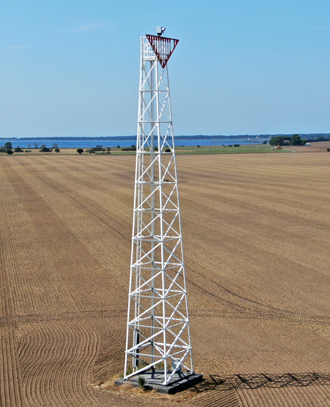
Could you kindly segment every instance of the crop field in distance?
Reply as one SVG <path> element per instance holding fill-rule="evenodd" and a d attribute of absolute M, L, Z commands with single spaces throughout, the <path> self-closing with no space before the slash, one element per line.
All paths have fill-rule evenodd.
<path fill-rule="evenodd" d="M 111 380 L 123 373 L 129 274 L 135 157 L 107 155 L 14 155 L 0 157 L 0 338 L 0 407 L 51 407 L 160 406 L 287 407 L 330 406 L 330 187 L 330 153 L 297 149 L 295 154 L 203 154 L 181 155 L 177 157 L 186 269 L 195 371 L 204 375 L 206 381 L 189 391 L 173 396 L 156 395 L 112 385 Z"/>

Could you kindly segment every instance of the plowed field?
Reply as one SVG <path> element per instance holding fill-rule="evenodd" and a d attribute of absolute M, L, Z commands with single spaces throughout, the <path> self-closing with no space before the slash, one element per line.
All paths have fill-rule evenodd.
<path fill-rule="evenodd" d="M 260 406 L 330 406 L 330 154 L 307 152 L 286 154 L 178 156 L 178 165 L 186 267 L 195 369 L 208 380 L 199 387 L 200 393 L 188 399 L 181 399 L 181 405 L 249 407 Z M 105 391 L 98 386 L 123 370 L 126 311 L 129 273 L 135 156 L 17 156 L 0 156 L 0 301 L 0 407 L 54 407 L 174 405 L 178 396 L 150 397 L 133 391 L 115 390 Z"/>

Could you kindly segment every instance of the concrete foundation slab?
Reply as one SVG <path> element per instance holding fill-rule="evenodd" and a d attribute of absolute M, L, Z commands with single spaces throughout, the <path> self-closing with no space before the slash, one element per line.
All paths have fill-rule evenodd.
<path fill-rule="evenodd" d="M 167 385 L 163 385 L 165 374 L 164 376 L 164 371 L 158 371 L 152 372 L 145 372 L 138 375 L 134 376 L 127 380 L 121 379 L 115 382 L 116 385 L 130 384 L 135 387 L 139 387 L 139 376 L 145 378 L 145 386 L 144 386 L 146 390 L 155 390 L 160 393 L 169 394 L 174 394 L 181 391 L 185 390 L 202 381 L 203 379 L 201 374 L 178 372 L 172 377 L 171 382 Z"/>

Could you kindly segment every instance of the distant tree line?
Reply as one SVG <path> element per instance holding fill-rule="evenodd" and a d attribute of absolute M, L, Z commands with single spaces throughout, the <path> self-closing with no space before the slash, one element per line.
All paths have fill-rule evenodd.
<path fill-rule="evenodd" d="M 86 149 L 86 152 L 92 154 L 97 152 L 101 152 L 105 153 L 106 152 L 107 154 L 111 154 L 111 147 L 102 148 L 104 147 L 101 145 L 97 145 L 97 146 L 92 148 Z M 83 151 L 83 149 L 77 149 L 77 151 L 80 155 Z"/>
<path fill-rule="evenodd" d="M 0 153 L 6 153 L 9 155 L 13 154 L 15 152 L 31 152 L 30 148 L 30 144 L 28 149 L 24 150 L 17 146 L 14 150 L 11 142 L 7 142 L 2 146 L 0 146 Z M 104 154 L 111 154 L 111 147 L 107 147 L 103 148 L 102 145 L 96 145 L 98 146 L 88 149 L 85 150 L 88 153 L 92 154 L 93 153 L 100 152 Z M 60 150 L 57 143 L 54 143 L 52 147 L 48 147 L 44 144 L 41 145 L 39 151 L 43 153 L 56 152 L 56 153 L 60 152 Z M 79 148 L 76 150 L 78 154 L 82 154 L 85 149 Z M 34 149 L 38 149 L 38 143 L 35 143 L 34 148 Z M 135 146 L 131 146 L 133 147 L 127 148 L 130 150 L 136 149 Z M 120 147 L 121 146 L 116 147 L 119 149 Z"/>
<path fill-rule="evenodd" d="M 131 145 L 131 147 L 124 147 L 123 146 L 122 151 L 136 151 L 136 147 L 135 145 Z"/>
<path fill-rule="evenodd" d="M 4 144 L 5 145 L 0 147 L 0 152 L 5 153 L 7 153 L 9 155 L 13 154 L 15 152 L 21 152 L 25 151 L 23 150 L 18 146 L 13 149 L 12 144 L 11 142 L 7 142 Z"/>
<path fill-rule="evenodd" d="M 300 135 L 296 134 L 295 134 L 291 136 L 275 136 L 270 139 L 269 144 L 275 146 L 279 145 L 281 146 L 285 144 L 296 145 L 305 145 L 306 141 L 306 139 L 302 139 Z"/>
<path fill-rule="evenodd" d="M 329 137 L 323 136 L 319 136 L 315 138 L 306 138 L 306 142 L 311 142 L 326 141 L 330 141 L 330 135 Z"/>
<path fill-rule="evenodd" d="M 308 137 L 302 138 L 299 134 L 295 134 L 291 136 L 286 135 L 280 136 L 274 136 L 270 139 L 269 144 L 274 146 L 279 145 L 281 146 L 285 144 L 296 145 L 305 145 L 307 141 L 308 142 L 330 141 L 330 136 L 322 136 L 322 135 L 315 137 Z"/>
<path fill-rule="evenodd" d="M 18 146 L 13 149 L 12 144 L 11 142 L 6 142 L 3 147 L 2 145 L 0 148 L 0 153 L 6 153 L 9 155 L 13 154 L 15 151 L 15 153 L 26 152 L 31 152 L 30 148 L 30 144 L 28 149 L 23 149 Z M 42 144 L 40 150 L 38 151 L 43 152 L 52 152 L 54 148 L 55 153 L 56 152 L 60 152 L 60 150 L 57 145 L 58 144 L 54 143 L 53 148 L 47 148 L 45 144 Z M 39 148 L 38 147 L 37 143 L 35 143 L 35 149 Z"/>
<path fill-rule="evenodd" d="M 54 149 L 54 152 L 60 152 L 60 148 L 59 150 L 58 145 L 57 143 L 54 143 L 52 148 L 47 148 L 45 144 L 42 144 L 40 150 L 38 151 L 43 152 L 52 152 Z M 38 146 L 34 147 L 37 148 L 37 147 Z"/>

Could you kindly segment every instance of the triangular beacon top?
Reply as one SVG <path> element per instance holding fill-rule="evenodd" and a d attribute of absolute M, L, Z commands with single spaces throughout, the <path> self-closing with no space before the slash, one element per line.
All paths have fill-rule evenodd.
<path fill-rule="evenodd" d="M 152 35 L 146 34 L 146 36 L 152 48 L 156 55 L 158 60 L 162 67 L 164 69 L 166 65 L 173 52 L 179 41 L 180 40 L 171 38 Z"/>

